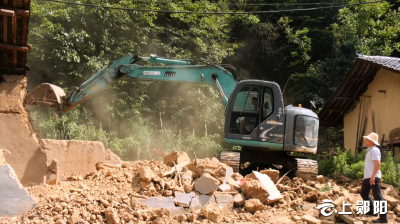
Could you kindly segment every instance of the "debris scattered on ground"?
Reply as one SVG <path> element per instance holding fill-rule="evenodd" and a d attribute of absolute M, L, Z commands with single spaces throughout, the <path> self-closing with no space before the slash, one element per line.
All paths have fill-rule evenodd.
<path fill-rule="evenodd" d="M 370 217 L 356 215 L 356 202 L 362 200 L 358 192 L 360 183 L 356 181 L 345 187 L 338 184 L 335 180 L 319 176 L 316 181 L 304 180 L 298 177 L 290 178 L 277 170 L 266 170 L 254 171 L 245 178 L 237 173 L 231 174 L 230 168 L 215 158 L 197 159 L 197 162 L 188 160 L 187 154 L 183 152 L 172 152 L 164 157 L 163 161 L 147 161 L 123 162 L 121 166 L 105 166 L 101 169 L 89 172 L 84 175 L 68 177 L 68 181 L 63 181 L 58 185 L 41 185 L 29 187 L 28 189 L 36 204 L 35 208 L 26 212 L 21 216 L 4 218 L 0 219 L 0 223 L 71 223 L 179 223 L 183 222 L 196 223 L 339 223 L 353 223 L 371 221 Z M 387 185 L 384 196 L 388 202 L 389 220 L 393 223 L 400 219 L 399 191 Z M 353 205 L 346 207 L 346 211 L 351 211 L 355 215 L 334 215 L 327 217 L 322 216 L 316 207 L 324 203 L 322 200 L 330 200 L 332 205 L 339 212 L 343 210 L 343 201 Z M 50 165 L 49 169 L 54 170 L 54 165 Z"/>

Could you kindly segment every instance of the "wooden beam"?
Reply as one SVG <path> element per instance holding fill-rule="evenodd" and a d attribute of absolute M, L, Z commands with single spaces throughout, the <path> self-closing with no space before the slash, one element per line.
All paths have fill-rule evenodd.
<path fill-rule="evenodd" d="M 24 16 L 25 17 L 29 17 L 30 13 L 30 11 L 29 10 L 21 9 L 13 7 L 5 6 L 0 6 L 0 11 L 5 10 L 9 11 L 13 11 L 16 15 Z"/>
<path fill-rule="evenodd" d="M 2 9 L 0 6 L 0 15 L 7 16 L 15 16 L 15 12 L 12 10 Z"/>
<path fill-rule="evenodd" d="M 24 0 L 24 9 L 29 10 L 29 0 Z"/>
<path fill-rule="evenodd" d="M 0 48 L 2 48 L 8 50 L 15 50 L 25 52 L 30 52 L 30 48 L 25 46 L 16 46 L 8 44 L 0 43 Z"/>

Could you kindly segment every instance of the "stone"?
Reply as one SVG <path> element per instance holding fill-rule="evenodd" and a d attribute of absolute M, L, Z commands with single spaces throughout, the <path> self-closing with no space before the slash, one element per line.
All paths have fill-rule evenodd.
<path fill-rule="evenodd" d="M 302 220 L 300 216 L 296 215 L 294 215 L 293 217 L 292 215 L 292 220 L 296 222 L 301 221 Z"/>
<path fill-rule="evenodd" d="M 398 200 L 388 195 L 383 194 L 384 201 L 385 200 L 386 200 L 388 204 L 388 208 L 389 206 L 389 205 L 393 208 L 397 206 L 398 202 Z M 389 208 L 388 210 L 390 210 Z"/>
<path fill-rule="evenodd" d="M 176 152 L 178 151 L 172 151 L 172 152 L 165 156 L 164 159 L 164 164 L 168 166 L 172 167 L 176 164 L 177 165 L 183 162 L 190 162 L 190 159 L 186 152 L 180 152 L 182 151 Z"/>
<path fill-rule="evenodd" d="M 13 169 L 10 165 L 1 165 L 0 168 L 0 217 L 19 216 L 23 215 L 27 211 L 33 208 L 34 202 L 33 198 L 29 193 L 20 183 Z"/>
<path fill-rule="evenodd" d="M 341 190 L 340 192 L 340 187 L 336 185 L 333 187 L 333 193 L 336 194 L 340 194 Z"/>
<path fill-rule="evenodd" d="M 333 201 L 334 206 L 336 207 L 340 207 L 340 211 L 342 211 L 343 201 L 345 201 L 345 197 L 339 197 L 339 198 Z"/>
<path fill-rule="evenodd" d="M 242 207 L 244 206 L 245 198 L 243 194 L 241 192 L 240 194 L 236 194 L 234 198 L 234 206 L 237 207 Z"/>
<path fill-rule="evenodd" d="M 231 189 L 238 191 L 240 190 L 240 187 L 238 183 L 231 177 L 230 179 L 229 177 L 228 183 L 231 187 Z"/>
<path fill-rule="evenodd" d="M 304 200 L 305 201 L 310 202 L 314 202 L 318 200 L 318 197 L 317 193 L 313 192 L 309 192 L 305 195 Z"/>
<path fill-rule="evenodd" d="M 318 219 L 309 215 L 305 215 L 301 217 L 302 221 L 308 222 L 306 223 L 308 224 L 321 224 L 321 220 Z"/>
<path fill-rule="evenodd" d="M 324 183 L 325 181 L 324 177 L 322 176 L 324 175 L 318 175 L 317 177 L 317 181 L 321 182 L 319 183 Z"/>
<path fill-rule="evenodd" d="M 245 201 L 245 205 L 244 206 L 246 211 L 252 213 L 253 215 L 256 211 L 260 210 L 263 210 L 264 208 L 264 206 L 259 199 L 250 199 Z"/>
<path fill-rule="evenodd" d="M 390 186 L 388 187 L 381 193 L 385 194 L 389 194 L 393 188 L 391 187 L 393 186 Z"/>
<path fill-rule="evenodd" d="M 262 174 L 256 171 L 253 171 L 253 172 L 258 180 L 260 181 L 262 187 L 268 192 L 269 196 L 268 196 L 266 204 L 271 204 L 275 202 L 279 201 L 283 198 L 281 194 L 272 181 L 268 175 Z"/>
<path fill-rule="evenodd" d="M 339 218 L 343 221 L 348 224 L 354 224 L 355 220 L 354 219 L 351 215 L 339 215 Z"/>
<path fill-rule="evenodd" d="M 118 214 L 113 208 L 109 208 L 105 210 L 105 215 L 107 219 L 107 223 L 114 224 L 119 224 L 120 222 L 120 218 L 119 220 Z"/>
<path fill-rule="evenodd" d="M 138 170 L 139 175 L 141 180 L 147 182 L 151 182 L 156 176 L 156 175 L 149 167 L 145 166 L 146 167 L 140 167 Z"/>
<path fill-rule="evenodd" d="M 219 186 L 219 180 L 218 180 L 213 177 L 208 173 L 204 173 L 194 184 L 194 186 L 195 190 L 202 194 L 212 194 Z"/>
<path fill-rule="evenodd" d="M 320 192 L 319 195 L 319 199 L 322 200 L 326 199 L 331 200 L 333 200 L 327 195 L 328 194 L 324 192 Z"/>
<path fill-rule="evenodd" d="M 354 188 L 351 188 L 350 191 L 350 193 L 354 193 L 355 194 L 359 193 L 358 189 Z"/>
<path fill-rule="evenodd" d="M 312 187 L 308 186 L 304 186 L 304 191 L 305 193 L 312 192 L 316 192 L 316 189 Z"/>
<path fill-rule="evenodd" d="M 279 179 L 280 172 L 278 170 L 272 169 L 263 169 L 265 170 L 261 170 L 260 173 L 263 174 L 268 175 L 275 185 Z"/>
<path fill-rule="evenodd" d="M 321 220 L 321 224 L 335 224 L 335 221 L 329 220 Z"/>
<path fill-rule="evenodd" d="M 220 207 L 213 203 L 209 203 L 201 209 L 201 212 L 206 218 L 207 219 L 215 223 L 219 223 L 223 221 L 224 214 L 223 213 Z"/>
<path fill-rule="evenodd" d="M 250 198 L 248 199 L 254 198 L 259 199 L 262 203 L 266 203 L 268 201 L 268 197 L 269 195 L 265 188 L 263 188 L 260 182 L 256 180 L 249 180 L 240 185 L 240 187 L 246 198 Z"/>
<path fill-rule="evenodd" d="M 397 213 L 399 213 L 400 211 L 400 204 L 396 205 L 396 206 L 393 211 Z"/>
<path fill-rule="evenodd" d="M 84 175 L 89 172 L 96 171 L 96 163 L 103 162 L 105 159 L 105 150 L 104 146 L 102 142 L 94 141 L 65 140 L 64 140 L 44 139 L 42 141 L 44 146 L 47 157 L 47 164 L 51 164 L 54 159 L 59 161 L 60 170 L 63 172 L 64 176 L 69 176 L 73 174 L 80 175 Z"/>

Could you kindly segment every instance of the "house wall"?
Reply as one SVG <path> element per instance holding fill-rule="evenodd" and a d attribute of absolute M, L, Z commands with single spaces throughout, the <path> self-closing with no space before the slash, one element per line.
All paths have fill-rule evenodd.
<path fill-rule="evenodd" d="M 375 114 L 375 131 L 379 136 L 379 141 L 380 143 L 384 133 L 385 135 L 385 140 L 389 140 L 389 132 L 393 129 L 400 127 L 400 119 L 398 113 L 400 110 L 400 102 L 399 98 L 400 94 L 400 74 L 381 68 L 378 72 L 374 80 L 369 85 L 367 90 L 359 99 L 359 101 L 355 108 L 348 114 L 344 116 L 344 142 L 345 148 L 350 148 L 355 155 L 356 145 L 357 128 L 360 116 L 360 127 L 359 135 L 362 135 L 362 127 L 366 118 L 367 119 L 365 135 L 366 135 L 373 131 L 372 112 L 373 110 Z M 381 93 L 377 90 L 386 90 L 386 93 Z M 395 155 L 399 155 L 399 150 L 396 150 Z M 365 146 L 365 142 L 363 142 L 363 146 Z M 361 115 L 360 112 L 360 105 L 361 107 Z"/>

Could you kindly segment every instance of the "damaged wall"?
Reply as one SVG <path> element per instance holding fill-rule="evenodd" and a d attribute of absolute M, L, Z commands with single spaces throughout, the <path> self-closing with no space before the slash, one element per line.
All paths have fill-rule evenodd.
<path fill-rule="evenodd" d="M 49 166 L 55 158 L 58 162 L 61 170 L 66 177 L 74 173 L 77 175 L 83 175 L 89 172 L 96 170 L 96 163 L 105 161 L 109 161 L 113 164 L 120 164 L 119 158 L 110 151 L 105 149 L 102 142 L 94 141 L 63 140 L 43 139 L 44 148 L 46 152 L 47 156 L 47 165 Z"/>
<path fill-rule="evenodd" d="M 20 75 L 2 75 L 3 82 L 0 82 L 0 149 L 6 149 L 12 153 L 3 155 L 7 162 L 14 170 L 20 181 L 23 185 L 34 184 L 38 184 L 42 182 L 43 177 L 46 173 L 46 155 L 41 146 L 40 145 L 40 140 L 37 136 L 28 117 L 28 114 L 24 106 L 24 102 L 27 92 L 27 78 Z"/>

